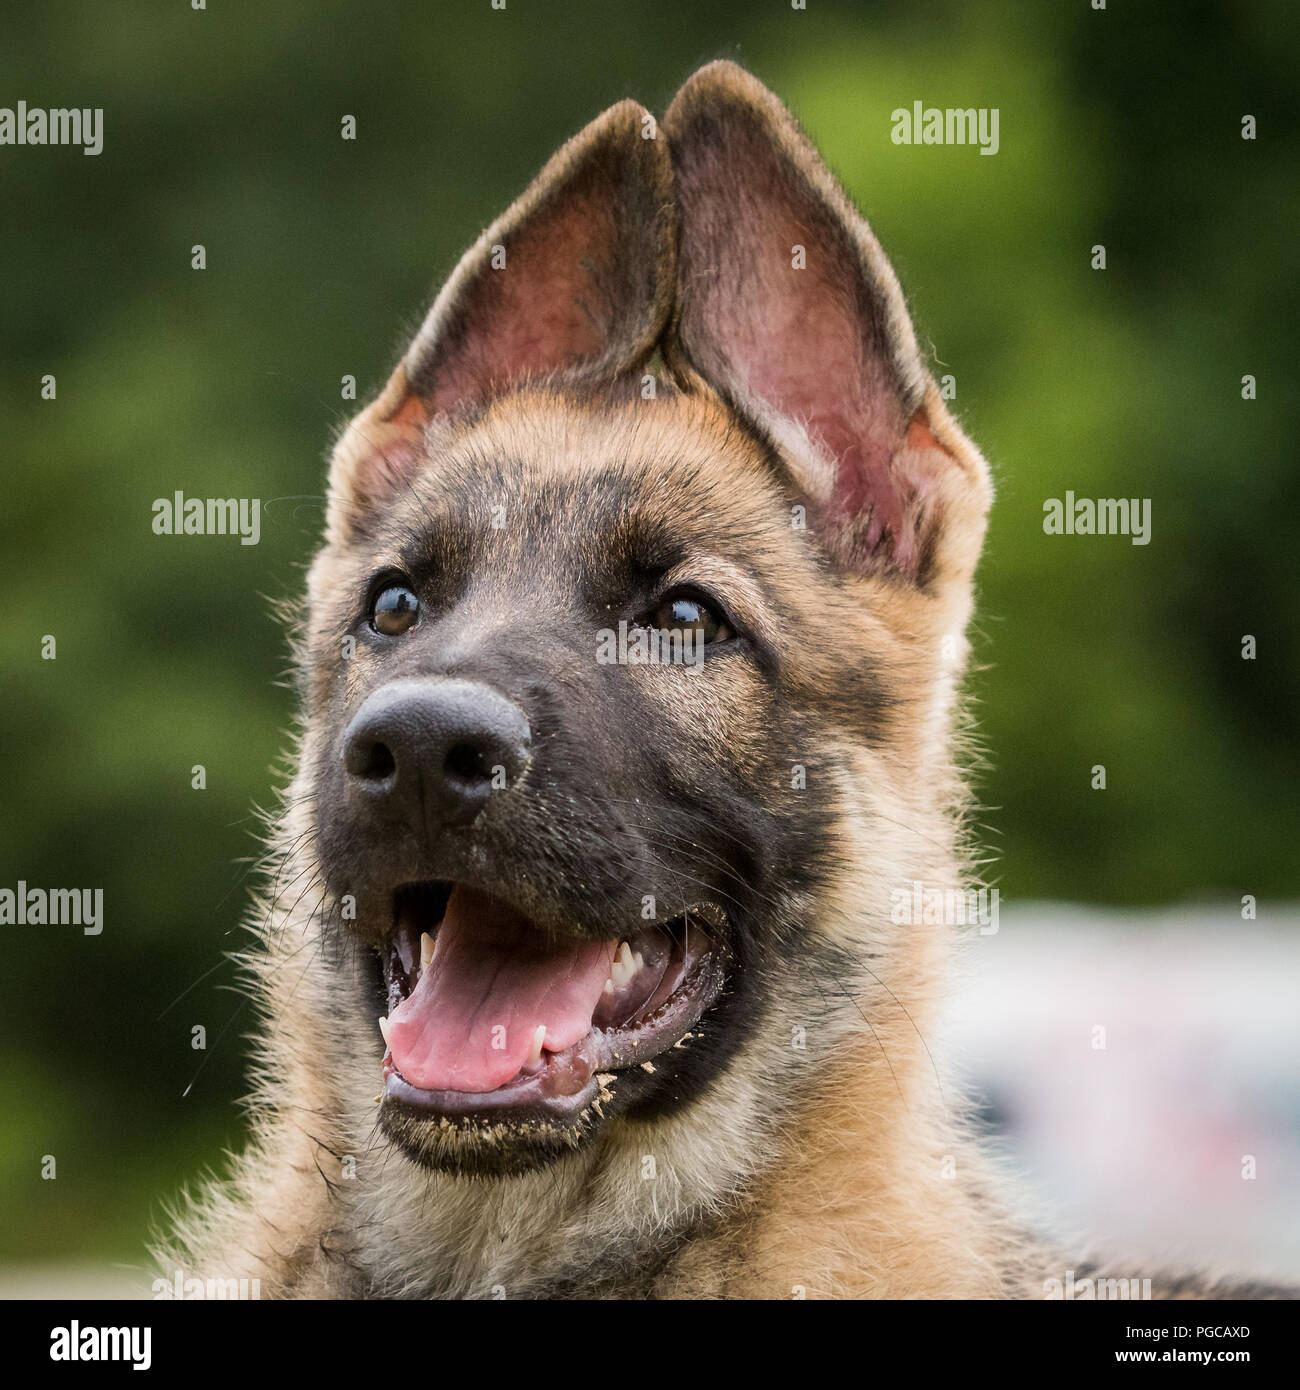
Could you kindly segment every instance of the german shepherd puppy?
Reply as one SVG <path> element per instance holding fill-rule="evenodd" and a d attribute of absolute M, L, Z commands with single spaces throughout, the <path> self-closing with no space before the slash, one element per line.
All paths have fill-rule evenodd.
<path fill-rule="evenodd" d="M 963 784 L 954 759 L 956 699 L 991 488 L 988 467 L 940 399 L 883 250 L 783 105 L 740 67 L 714 62 L 688 80 L 662 122 L 625 100 L 581 131 L 463 257 L 383 391 L 343 432 L 332 459 L 326 534 L 294 623 L 303 715 L 296 769 L 277 822 L 251 977 L 263 1019 L 250 1145 L 232 1175 L 191 1202 L 163 1270 L 252 1280 L 274 1296 L 1037 1296 L 1067 1262 L 1038 1251 L 1002 1218 L 927 1049 L 950 944 L 942 928 L 894 923 L 894 890 L 966 884 Z"/>

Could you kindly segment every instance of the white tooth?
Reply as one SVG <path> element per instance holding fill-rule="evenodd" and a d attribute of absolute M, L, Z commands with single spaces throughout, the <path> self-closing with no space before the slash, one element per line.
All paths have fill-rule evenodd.
<path fill-rule="evenodd" d="M 642 953 L 637 952 L 633 959 L 634 966 L 636 971 L 640 971 L 644 966 L 644 959 Z"/>
<path fill-rule="evenodd" d="M 387 1017 L 381 1016 L 378 1021 L 380 1030 L 386 1045 L 389 1045 L 390 1041 L 389 1021 Z"/>
<path fill-rule="evenodd" d="M 434 957 L 436 946 L 435 939 L 427 932 L 422 932 L 420 942 L 421 947 L 420 954 L 420 968 L 421 972 L 428 968 Z"/>
<path fill-rule="evenodd" d="M 530 1052 L 526 1060 L 525 1065 L 534 1064 L 540 1060 L 546 1033 L 546 1026 L 542 1024 L 537 1027 Z"/>
<path fill-rule="evenodd" d="M 615 991 L 612 977 L 606 981 L 603 989 L 603 993 L 612 995 Z"/>
<path fill-rule="evenodd" d="M 616 988 L 622 988 L 633 978 L 642 963 L 641 956 L 634 957 L 628 943 L 623 941 L 611 965 L 611 978 Z"/>

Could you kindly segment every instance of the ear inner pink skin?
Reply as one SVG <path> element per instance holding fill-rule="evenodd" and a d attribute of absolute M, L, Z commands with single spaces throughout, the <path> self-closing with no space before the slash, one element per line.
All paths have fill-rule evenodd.
<path fill-rule="evenodd" d="M 602 356 L 615 329 L 616 310 L 603 283 L 602 262 L 609 259 L 613 233 L 608 216 L 585 202 L 541 214 L 506 245 L 504 267 L 487 271 L 467 288 L 459 313 L 461 331 L 439 347 L 433 365 L 423 368 L 434 384 L 426 397 L 411 393 L 386 423 L 407 433 L 376 455 L 371 466 L 378 495 L 399 485 L 418 462 L 420 435 L 434 413 L 450 412 L 469 401 L 483 399 L 504 386 Z"/>
<path fill-rule="evenodd" d="M 389 493 L 401 485 L 418 465 L 421 435 L 428 423 L 428 414 L 423 402 L 417 397 L 411 396 L 406 399 L 385 424 L 384 432 L 386 437 L 384 444 L 376 449 L 371 466 L 369 482 L 371 489 L 379 495 Z"/>
<path fill-rule="evenodd" d="M 917 398 L 924 370 L 917 358 L 895 283 L 867 227 L 783 108 L 748 75 L 735 72 L 708 88 L 683 92 L 667 118 L 681 213 L 679 340 L 694 368 L 742 401 L 790 420 L 806 434 L 814 449 L 834 465 L 834 488 L 819 517 L 821 527 L 855 568 L 884 567 L 915 580 L 925 564 L 933 530 L 936 474 L 952 460 L 937 444 Z"/>
<path fill-rule="evenodd" d="M 331 536 L 349 536 L 358 520 L 410 481 L 421 457 L 422 431 L 436 415 L 452 413 L 529 383 L 553 378 L 610 385 L 636 371 L 658 344 L 668 319 L 675 276 L 676 221 L 666 140 L 642 139 L 650 114 L 633 101 L 621 101 L 610 108 L 559 149 L 521 197 L 477 239 L 446 283 L 380 397 L 357 416 L 336 447 L 329 522 Z"/>
<path fill-rule="evenodd" d="M 442 412 L 489 393 L 493 386 L 564 368 L 603 355 L 614 332 L 618 308 L 609 298 L 608 266 L 615 234 L 608 211 L 585 199 L 547 213 L 505 245 L 505 267 L 487 272 L 467 293 L 461 314 L 472 327 L 459 344 L 451 344 L 434 375 L 433 408 Z"/>
<path fill-rule="evenodd" d="M 609 974 L 617 943 L 562 939 L 549 943 L 534 924 L 502 904 L 458 885 L 452 892 L 437 937 L 437 950 L 410 996 L 395 1009 L 389 1018 L 389 1046 L 395 1066 L 410 1083 L 423 1089 L 480 1093 L 494 1090 L 517 1076 L 533 1048 L 538 1027 L 545 1026 L 544 1048 L 559 1052 L 588 1035 Z"/>

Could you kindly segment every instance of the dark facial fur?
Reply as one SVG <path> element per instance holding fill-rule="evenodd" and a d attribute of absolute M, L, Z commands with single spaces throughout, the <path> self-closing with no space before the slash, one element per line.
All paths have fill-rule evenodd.
<path fill-rule="evenodd" d="M 770 976 L 791 978 L 836 954 L 808 925 L 820 881 L 835 870 L 836 797 L 800 794 L 796 784 L 830 787 L 845 736 L 867 744 L 888 738 L 892 683 L 883 633 L 838 584 L 815 539 L 791 527 L 790 491 L 765 469 L 761 446 L 734 417 L 667 392 L 658 401 L 592 406 L 558 392 L 507 398 L 486 414 L 435 432 L 413 485 L 372 521 L 365 535 L 330 557 L 330 597 L 312 616 L 309 718 L 326 731 L 315 749 L 313 777 L 321 868 L 334 899 L 356 898 L 355 933 L 375 944 L 390 930 L 393 893 L 400 885 L 426 878 L 471 883 L 510 900 L 543 930 L 606 939 L 638 926 L 648 897 L 664 918 L 703 898 L 726 911 L 729 983 L 696 1042 L 622 1078 L 602 1116 L 588 1115 L 583 1138 L 617 1113 L 649 1117 L 664 1105 L 687 1105 L 759 1024 Z M 485 681 L 526 712 L 535 747 L 523 777 L 465 827 L 393 819 L 352 793 L 340 743 L 356 708 L 385 682 L 410 678 Z M 602 665 L 597 660 L 597 633 L 637 619 L 663 593 L 685 582 L 711 595 L 736 635 L 707 657 L 698 676 L 675 666 Z M 421 603 L 421 621 L 401 637 L 382 637 L 369 625 L 366 597 L 385 573 L 406 575 Z M 455 1150 L 425 1141 L 398 1115 L 394 1134 L 426 1161 L 462 1164 Z M 553 1147 L 543 1136 L 534 1153 L 514 1153 L 510 1161 L 544 1160 Z"/>

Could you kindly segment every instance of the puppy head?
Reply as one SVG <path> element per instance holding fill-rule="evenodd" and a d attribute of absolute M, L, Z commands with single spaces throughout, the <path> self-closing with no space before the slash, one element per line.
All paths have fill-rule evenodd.
<path fill-rule="evenodd" d="M 310 574 L 304 763 L 322 874 L 351 936 L 374 955 L 374 973 L 333 1002 L 385 1078 L 380 1127 L 408 1160 L 458 1173 L 509 1173 L 563 1161 L 577 1150 L 610 1158 L 651 1120 L 682 1149 L 669 1162 L 703 1186 L 725 1185 L 749 1139 L 783 1114 L 809 1076 L 788 1071 L 828 1060 L 856 1036 L 868 964 L 911 949 L 888 924 L 889 893 L 901 882 L 948 873 L 946 724 L 989 491 L 985 466 L 946 412 L 919 356 L 898 286 L 874 238 L 778 100 L 740 68 L 715 63 L 687 82 L 660 128 L 633 102 L 614 107 L 567 145 L 462 260 L 383 392 L 344 432 L 334 458 L 326 544 Z M 814 1045 L 791 1050 L 792 1030 L 813 1028 Z M 731 1156 L 711 1162 L 705 1132 Z"/>

